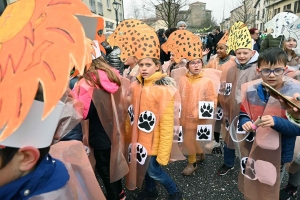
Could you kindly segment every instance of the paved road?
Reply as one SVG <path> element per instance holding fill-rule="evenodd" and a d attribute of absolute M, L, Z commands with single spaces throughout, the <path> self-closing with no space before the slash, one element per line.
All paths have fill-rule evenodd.
<path fill-rule="evenodd" d="M 223 164 L 223 155 L 207 155 L 205 161 L 199 164 L 199 166 L 194 175 L 187 177 L 183 176 L 181 173 L 185 166 L 187 161 L 180 161 L 172 163 L 165 167 L 164 168 L 167 173 L 171 176 L 176 183 L 177 183 L 184 193 L 184 200 L 243 200 L 243 195 L 239 191 L 237 187 L 237 182 L 239 170 L 239 160 L 240 159 L 236 158 L 236 164 L 234 170 L 233 170 L 224 176 L 220 176 L 216 174 L 217 169 Z M 167 192 L 162 185 L 158 183 L 157 188 L 159 192 L 159 197 L 155 200 L 166 200 L 168 196 Z M 137 190 L 131 191 L 125 189 L 125 184 L 123 180 L 123 185 L 127 196 L 126 200 L 133 200 L 139 192 L 138 188 Z M 104 193 L 106 192 L 101 181 L 99 177 L 98 178 L 99 182 Z M 283 181 L 282 186 L 287 185 L 287 174 Z M 298 195 L 300 192 L 300 187 L 298 190 Z"/>

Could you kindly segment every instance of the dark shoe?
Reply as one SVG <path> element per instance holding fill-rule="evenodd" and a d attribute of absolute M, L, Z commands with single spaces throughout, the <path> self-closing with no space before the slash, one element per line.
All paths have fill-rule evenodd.
<path fill-rule="evenodd" d="M 171 195 L 169 195 L 168 200 L 182 200 L 183 199 L 182 195 L 183 197 L 183 193 L 177 185 L 177 192 Z"/>
<path fill-rule="evenodd" d="M 119 196 L 119 199 L 121 200 L 125 200 L 126 198 L 126 194 L 124 190 L 123 189 Z"/>
<path fill-rule="evenodd" d="M 292 186 L 292 185 L 289 184 L 287 185 L 282 189 L 280 191 L 280 200 L 290 200 L 295 198 L 296 200 L 297 191 L 297 187 Z"/>
<path fill-rule="evenodd" d="M 136 200 L 147 200 L 153 198 L 157 198 L 158 196 L 158 192 L 155 188 L 155 190 L 151 192 L 145 189 L 139 193 L 135 199 Z"/>
<path fill-rule="evenodd" d="M 218 175 L 225 175 L 228 173 L 226 172 L 230 172 L 229 171 L 234 169 L 234 167 L 227 167 L 224 163 L 219 169 L 217 172 Z"/>
<path fill-rule="evenodd" d="M 222 150 L 220 142 L 216 142 L 214 139 L 213 144 L 212 154 L 222 154 Z"/>

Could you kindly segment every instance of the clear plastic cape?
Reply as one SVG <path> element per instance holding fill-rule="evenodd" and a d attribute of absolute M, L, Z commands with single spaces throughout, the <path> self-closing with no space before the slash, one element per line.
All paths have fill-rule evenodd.
<path fill-rule="evenodd" d="M 241 168 L 242 175 L 239 176 L 239 189 L 244 193 L 245 199 L 279 199 L 280 179 L 281 155 L 281 135 L 270 127 L 265 128 L 259 127 L 256 131 L 256 136 L 252 145 L 253 146 L 245 146 L 246 141 L 240 143 L 240 148 L 242 153 Z M 268 115 L 285 117 L 285 111 L 281 106 L 279 101 L 271 96 L 266 104 L 262 101 L 260 99 L 257 94 L 257 88 L 260 84 L 262 80 L 260 79 L 255 81 L 249 82 L 242 85 L 242 105 L 249 117 L 254 121 L 260 116 Z M 284 76 L 284 85 L 280 91 L 282 94 L 290 96 L 299 91 L 300 85 L 294 80 Z"/>
<path fill-rule="evenodd" d="M 113 94 L 107 92 L 101 89 L 94 88 L 90 86 L 86 83 L 84 79 L 81 79 L 74 89 L 75 93 L 79 93 L 80 87 L 86 90 L 92 99 L 97 111 L 100 120 L 106 133 L 107 133 L 111 141 L 111 154 L 110 167 L 110 177 L 111 183 L 121 179 L 128 173 L 129 169 L 124 156 L 124 144 L 125 116 L 126 114 L 124 98 L 127 92 L 123 92 L 123 88 L 121 87 Z M 84 136 L 83 137 L 85 146 L 89 146 L 88 139 L 88 122 L 86 121 L 82 123 L 83 127 L 82 126 Z M 93 158 L 90 159 L 93 160 Z"/>
<path fill-rule="evenodd" d="M 220 82 L 221 71 L 212 69 L 207 69 L 200 73 L 197 78 L 194 77 L 188 73 L 184 76 L 181 77 L 178 87 L 180 93 L 181 99 L 181 107 L 180 124 L 182 127 L 183 137 L 182 142 L 180 146 L 184 154 L 189 155 L 197 154 L 206 153 L 210 154 L 213 147 L 212 143 L 213 141 L 213 136 L 215 120 L 215 113 L 217 101 L 217 89 Z M 214 75 L 216 76 L 210 79 Z M 203 101 L 203 104 L 199 103 Z M 206 72 L 210 71 L 210 73 Z M 210 76 L 209 78 L 208 73 Z"/>
<path fill-rule="evenodd" d="M 156 156 L 156 148 L 157 150 L 157 160 L 162 158 L 162 156 L 170 161 L 182 160 L 185 159 L 178 147 L 178 140 L 174 126 L 179 125 L 178 114 L 178 105 L 180 104 L 180 100 L 177 89 L 171 84 L 166 85 L 160 82 L 165 75 L 158 75 L 155 84 L 143 85 L 136 81 L 131 84 L 128 94 L 129 105 L 128 110 L 128 114 L 126 126 L 125 145 L 125 154 L 129 165 L 130 171 L 126 178 L 126 187 L 131 190 L 133 190 L 137 187 L 141 187 L 148 167 L 150 156 Z M 143 125 L 147 123 L 148 127 Z"/>
<path fill-rule="evenodd" d="M 51 192 L 32 197 L 30 200 L 42 200 L 44 199 L 61 200 L 71 199 L 76 200 L 88 200 L 95 199 L 104 200 L 106 199 L 103 194 L 99 184 L 96 178 L 93 170 L 87 157 L 86 152 L 81 142 L 75 141 L 65 141 L 63 142 L 59 142 L 51 146 L 50 151 L 50 155 L 55 158 L 63 162 L 67 169 L 70 176 L 70 179 L 66 185 L 62 188 L 58 190 Z"/>

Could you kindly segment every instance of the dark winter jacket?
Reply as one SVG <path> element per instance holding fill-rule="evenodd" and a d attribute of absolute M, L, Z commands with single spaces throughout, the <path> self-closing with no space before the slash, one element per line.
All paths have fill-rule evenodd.
<path fill-rule="evenodd" d="M 213 45 L 214 45 L 213 40 L 213 35 L 209 34 L 207 39 L 206 48 L 212 49 Z"/>
<path fill-rule="evenodd" d="M 263 41 L 260 49 L 260 52 L 262 52 L 267 49 L 271 47 L 277 47 L 282 48 L 283 46 L 284 36 L 280 36 L 276 38 L 272 38 L 274 37 L 270 34 L 269 33 Z"/>
<path fill-rule="evenodd" d="M 275 126 L 271 127 L 273 129 L 282 135 L 281 140 L 282 149 L 281 156 L 281 161 L 284 163 L 291 162 L 293 158 L 296 136 L 300 136 L 300 127 L 292 123 L 286 119 L 281 117 L 273 116 Z M 260 85 L 257 90 L 258 95 L 260 99 L 264 102 L 267 102 L 269 98 L 269 95 L 264 88 Z M 247 113 L 241 111 L 239 117 L 239 122 L 240 126 L 244 125 L 246 122 L 251 121 L 251 120 L 247 114 Z"/>
<path fill-rule="evenodd" d="M 161 48 L 160 51 L 160 60 L 161 64 L 164 64 L 164 62 L 170 60 L 167 58 L 169 58 L 168 54 L 166 54 Z M 166 38 L 163 38 L 162 35 L 158 35 L 159 43 L 160 41 L 160 46 L 166 42 Z"/>
<path fill-rule="evenodd" d="M 107 62 L 113 67 L 118 70 L 120 71 L 121 76 L 124 70 L 124 65 L 122 61 L 120 59 L 121 50 L 117 47 L 112 48 L 107 42 L 103 42 L 102 45 L 105 49 L 106 51 L 106 55 L 105 57 Z"/>
<path fill-rule="evenodd" d="M 213 40 L 214 44 L 213 46 L 216 47 L 218 43 L 221 39 L 223 37 L 224 33 L 221 31 L 220 33 L 215 35 Z"/>

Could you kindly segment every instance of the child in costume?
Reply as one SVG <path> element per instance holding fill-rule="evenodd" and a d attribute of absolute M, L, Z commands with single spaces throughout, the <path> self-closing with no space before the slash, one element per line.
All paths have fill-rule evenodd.
<path fill-rule="evenodd" d="M 160 165 L 167 165 L 169 161 L 173 143 L 174 129 L 174 106 L 177 89 L 173 86 L 174 81 L 165 74 L 161 73 L 161 66 L 159 58 L 159 52 L 160 48 L 157 36 L 153 29 L 149 27 L 145 27 L 135 31 L 129 38 L 125 34 L 122 39 L 132 41 L 131 36 L 137 41 L 142 40 L 147 41 L 147 45 L 144 46 L 142 51 L 138 49 L 133 55 L 131 50 L 128 52 L 129 56 L 134 56 L 138 59 L 139 73 L 137 80 L 132 83 L 130 87 L 130 105 L 128 111 L 129 115 L 126 132 L 126 137 L 131 137 L 131 142 L 128 146 L 128 159 L 130 170 L 126 182 L 128 189 L 134 189 L 141 186 L 145 178 L 145 188 L 138 194 L 136 199 L 144 200 L 150 198 L 156 198 L 158 194 L 155 181 L 159 181 L 166 189 L 169 194 L 169 199 L 176 200 L 182 199 L 182 193 L 178 187 L 167 173 L 162 169 Z M 129 43 L 134 48 L 140 44 Z"/>
<path fill-rule="evenodd" d="M 218 43 L 216 49 L 217 51 L 217 55 L 213 56 L 210 60 L 208 64 L 207 63 L 206 68 L 211 68 L 215 69 L 220 70 L 222 71 L 222 75 L 220 81 L 221 88 L 226 82 L 227 74 L 227 73 L 230 67 L 236 68 L 235 56 L 233 56 L 227 53 L 227 42 L 229 35 L 227 31 L 224 34 L 224 35 L 220 41 Z M 225 124 L 223 122 L 223 107 L 225 107 L 224 96 L 224 88 L 219 91 L 218 100 L 218 104 L 216 116 L 216 123 L 214 131 L 214 144 L 213 153 L 218 154 L 222 154 L 222 152 L 219 141 L 221 131 L 226 129 L 225 128 Z"/>
<path fill-rule="evenodd" d="M 203 63 L 202 60 L 202 44 L 199 37 L 188 31 L 184 30 L 179 30 L 172 33 L 165 44 L 161 47 L 164 49 L 170 51 L 174 54 L 174 60 L 177 62 L 184 58 L 188 60 L 186 67 L 189 70 L 180 79 L 178 86 L 177 85 L 181 98 L 181 107 L 180 124 L 182 128 L 183 137 L 182 142 L 183 153 L 188 155 L 188 164 L 182 172 L 183 175 L 190 176 L 198 168 L 196 163 L 205 159 L 205 153 L 211 153 L 210 144 L 212 140 L 212 120 L 214 116 L 214 112 L 213 111 L 217 102 L 217 96 L 215 87 L 213 81 L 209 78 L 205 76 L 202 70 Z M 208 110 L 207 116 L 201 113 L 201 109 Z M 177 45 L 179 40 L 183 45 Z M 202 105 L 198 105 L 200 101 Z"/>
<path fill-rule="evenodd" d="M 279 100 L 260 83 L 263 81 L 284 95 L 290 96 L 300 90 L 300 84 L 289 78 L 284 76 L 286 69 L 287 57 L 284 51 L 279 48 L 269 48 L 262 53 L 258 60 L 258 71 L 263 79 L 247 83 L 242 86 L 242 95 L 243 97 L 239 119 L 240 126 L 248 133 L 256 131 L 256 136 L 252 145 L 248 150 L 248 156 L 245 149 L 241 161 L 241 174 L 245 176 L 239 178 L 239 189 L 243 192 L 246 199 L 279 199 L 279 191 L 281 179 L 280 174 L 281 168 L 284 164 L 292 161 L 296 137 L 299 132 L 299 127 L 287 120 L 285 109 L 281 107 Z M 241 143 L 241 149 L 247 147 Z M 258 118 L 260 120 L 255 122 Z"/>
<path fill-rule="evenodd" d="M 93 154 L 96 161 L 96 168 L 104 184 L 107 194 L 107 199 L 117 200 L 126 198 L 122 185 L 121 180 L 128 172 L 128 166 L 123 154 L 123 147 L 124 127 L 119 130 L 115 127 L 125 125 L 123 118 L 125 114 L 124 103 L 122 93 L 120 76 L 116 70 L 109 66 L 102 56 L 93 60 L 91 67 L 84 73 L 83 78 L 79 81 L 74 90 L 78 100 L 84 103 L 83 119 L 88 119 L 88 126 L 89 132 L 84 137 L 88 141 L 84 141 L 85 145 L 90 146 L 93 150 Z M 114 101 L 111 100 L 113 97 Z"/>
<path fill-rule="evenodd" d="M 129 65 L 129 68 L 125 69 L 123 73 L 123 77 L 127 78 L 128 79 L 132 82 L 136 80 L 136 77 L 139 73 L 139 68 L 137 64 L 138 59 L 133 56 L 132 56 L 130 57 L 126 60 L 124 64 L 127 65 Z"/>
<path fill-rule="evenodd" d="M 224 164 L 218 169 L 217 173 L 220 175 L 225 175 L 229 171 L 233 169 L 235 160 L 235 146 L 233 141 L 230 136 L 229 131 L 229 127 L 235 117 L 238 116 L 240 107 L 241 99 L 240 93 L 241 93 L 241 84 L 260 78 L 256 71 L 256 63 L 258 58 L 258 54 L 255 50 L 254 52 L 253 49 L 252 39 L 246 25 L 241 22 L 236 22 L 231 28 L 229 36 L 227 43 L 227 53 L 231 52 L 232 50 L 235 51 L 236 57 L 235 61 L 237 65 L 228 68 L 227 73 L 226 81 L 220 86 L 220 91 L 222 91 L 224 104 L 222 105 L 223 111 L 223 122 L 226 128 L 222 130 L 222 137 L 225 143 L 223 150 L 224 150 Z M 249 142 L 251 142 L 252 138 L 249 138 Z"/>
<path fill-rule="evenodd" d="M 21 199 L 75 199 L 83 196 L 88 199 L 104 198 L 99 186 L 94 184 L 98 181 L 93 177 L 87 182 L 84 172 L 94 174 L 89 164 L 82 167 L 87 159 L 82 159 L 82 165 L 72 165 L 80 152 L 87 158 L 81 143 L 76 153 L 72 152 L 62 152 L 53 145 L 51 149 L 56 149 L 59 154 L 64 154 L 62 161 L 56 159 L 49 154 L 50 147 L 56 130 L 60 129 L 59 122 L 67 103 L 62 100 L 68 85 L 69 73 L 74 66 L 81 74 L 92 58 L 92 47 L 87 41 L 84 29 L 80 23 L 79 17 L 85 16 L 92 19 L 92 14 L 82 1 L 74 0 L 65 5 L 65 1 L 33 1 L 21 0 L 8 5 L 0 19 L 1 25 L 1 38 L 0 64 L 6 72 L 1 76 L 0 87 L 0 99 L 1 103 L 0 116 L 0 200 Z M 70 113 L 77 113 L 72 106 Z M 71 40 L 66 40 L 66 32 Z M 16 49 L 12 48 L 17 44 L 20 48 Z M 61 144 L 71 144 L 67 142 L 58 142 Z M 13 64 L 7 64 L 7 59 Z M 14 25 L 22 24 L 18 27 Z"/>

